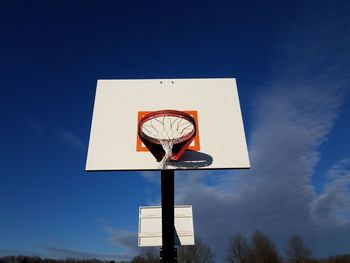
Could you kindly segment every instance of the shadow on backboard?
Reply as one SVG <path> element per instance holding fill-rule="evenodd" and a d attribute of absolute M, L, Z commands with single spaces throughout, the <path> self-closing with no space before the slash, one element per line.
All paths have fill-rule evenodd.
<path fill-rule="evenodd" d="M 182 169 L 195 169 L 209 166 L 213 163 L 213 158 L 209 155 L 201 152 L 195 151 L 187 150 L 184 154 L 179 161 L 176 162 L 170 161 L 168 165 L 169 168 Z"/>

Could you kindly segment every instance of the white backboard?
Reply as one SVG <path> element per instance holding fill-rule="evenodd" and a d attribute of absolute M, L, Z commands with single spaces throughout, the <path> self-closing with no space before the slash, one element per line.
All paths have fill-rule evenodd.
<path fill-rule="evenodd" d="M 138 240 L 138 244 L 140 247 L 151 246 L 162 246 L 162 227 L 161 222 L 162 218 L 161 213 L 161 206 L 145 206 L 139 208 L 139 223 Z M 174 215 L 175 225 L 175 245 L 194 245 L 195 243 L 193 225 L 193 220 L 192 205 L 180 205 L 175 207 Z"/>
<path fill-rule="evenodd" d="M 180 160 L 167 167 L 167 169 L 225 169 L 246 168 L 250 167 L 235 78 L 221 78 L 219 79 L 159 79 L 137 80 L 98 80 L 92 122 L 86 167 L 86 171 L 129 170 L 159 170 L 159 164 L 139 139 L 137 133 L 138 120 L 147 112 L 169 109 L 187 112 L 194 117 L 197 123 L 197 133 L 196 138 Z"/>

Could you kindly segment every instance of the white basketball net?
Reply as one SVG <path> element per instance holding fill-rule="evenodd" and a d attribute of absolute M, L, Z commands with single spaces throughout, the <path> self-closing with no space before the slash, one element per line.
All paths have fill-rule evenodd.
<path fill-rule="evenodd" d="M 148 136 L 152 138 L 157 139 L 162 146 L 165 152 L 164 158 L 160 161 L 159 169 L 165 169 L 168 164 L 170 159 L 172 155 L 172 149 L 173 145 L 181 141 L 181 137 L 182 138 L 190 133 L 194 130 L 194 126 L 191 122 L 180 116 L 172 116 L 165 115 L 153 118 L 144 122 L 141 128 L 143 133 Z"/>

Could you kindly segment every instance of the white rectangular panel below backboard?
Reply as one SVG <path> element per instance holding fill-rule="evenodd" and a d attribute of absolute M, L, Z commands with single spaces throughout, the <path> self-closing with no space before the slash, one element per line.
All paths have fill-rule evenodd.
<path fill-rule="evenodd" d="M 139 223 L 138 240 L 138 244 L 140 247 L 151 246 L 162 246 L 162 227 L 161 220 L 162 222 L 161 207 L 159 206 L 144 206 L 139 208 Z M 193 220 L 192 205 L 180 205 L 175 207 L 174 215 L 176 235 L 174 240 L 176 245 L 194 245 L 195 243 L 194 239 Z"/>

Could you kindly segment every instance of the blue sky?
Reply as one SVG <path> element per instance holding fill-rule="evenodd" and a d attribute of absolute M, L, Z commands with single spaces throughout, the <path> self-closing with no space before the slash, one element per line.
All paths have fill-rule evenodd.
<path fill-rule="evenodd" d="M 176 198 L 178 204 L 193 204 L 196 234 L 211 245 L 220 261 L 230 236 L 237 233 L 249 236 L 256 228 L 263 231 L 275 241 L 282 253 L 291 234 L 301 234 L 317 256 L 325 256 L 340 253 L 349 253 L 350 233 L 350 145 L 348 138 L 350 109 L 349 94 L 350 70 L 350 4 L 346 1 L 180 1 L 173 3 L 162 1 L 1 1 L 0 8 L 1 137 L 0 164 L 0 255 L 13 254 L 33 254 L 54 258 L 77 257 L 123 258 L 137 253 L 136 240 L 139 206 L 160 203 L 159 173 L 123 172 L 85 173 L 84 169 L 97 79 L 146 78 L 235 77 L 237 80 L 252 167 L 250 171 L 178 172 L 176 178 Z"/>

